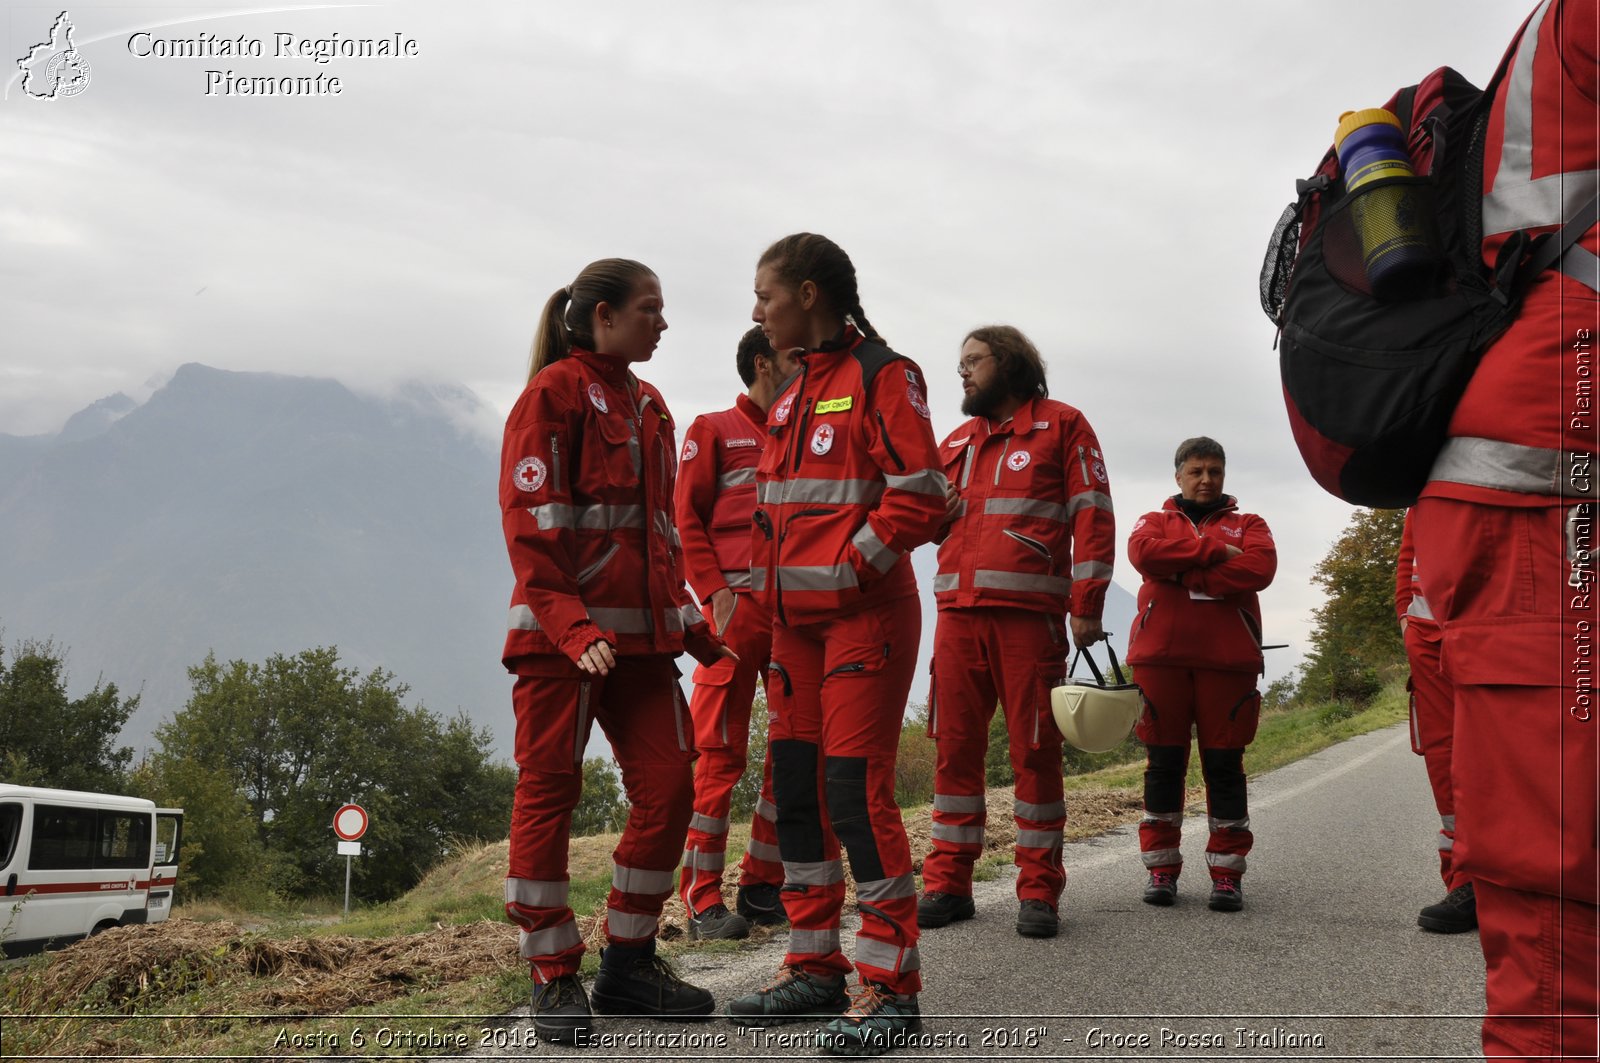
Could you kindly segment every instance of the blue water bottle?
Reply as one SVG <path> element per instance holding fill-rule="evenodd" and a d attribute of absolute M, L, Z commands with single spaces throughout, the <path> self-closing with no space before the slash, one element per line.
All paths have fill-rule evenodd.
<path fill-rule="evenodd" d="M 1397 117 L 1385 108 L 1372 108 L 1342 114 L 1334 142 L 1350 203 L 1348 214 L 1359 239 L 1367 279 L 1374 295 L 1381 299 L 1400 299 L 1422 294 L 1437 277 L 1439 259 L 1427 230 L 1426 204 L 1416 183 L 1393 184 L 1366 188 L 1386 179 L 1414 177 L 1404 132 Z"/>

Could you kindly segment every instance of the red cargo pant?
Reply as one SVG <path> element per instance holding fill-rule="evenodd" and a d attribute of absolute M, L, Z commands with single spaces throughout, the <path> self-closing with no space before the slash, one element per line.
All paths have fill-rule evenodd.
<path fill-rule="evenodd" d="M 895 993 L 915 994 L 921 986 L 915 890 L 908 842 L 895 794 L 895 759 L 920 636 L 920 605 L 915 595 L 855 614 L 813 624 L 775 626 L 768 686 L 771 709 L 770 737 L 779 844 L 785 872 L 784 896 L 791 929 L 785 964 L 827 976 L 847 973 L 851 965 L 840 948 L 840 915 L 845 893 L 840 845 L 849 853 L 861 920 L 854 963 L 863 980 L 881 983 Z"/>
<path fill-rule="evenodd" d="M 1134 732 L 1148 746 L 1143 816 L 1139 829 L 1141 857 L 1146 869 L 1180 872 L 1182 864 L 1180 844 L 1191 730 L 1197 734 L 1207 798 L 1209 833 L 1206 854 L 1211 878 L 1243 876 L 1253 840 L 1248 813 L 1246 779 L 1242 764 L 1243 750 L 1255 736 L 1261 707 L 1253 673 L 1140 664 L 1135 675 L 1146 704 Z"/>
<path fill-rule="evenodd" d="M 700 665 L 693 674 L 694 689 L 690 705 L 699 757 L 695 767 L 693 814 L 686 839 L 679 889 L 689 913 L 698 914 L 723 901 L 722 886 L 732 792 L 746 769 L 752 703 L 758 678 L 767 672 L 771 654 L 772 616 L 749 594 L 739 593 L 721 637 L 740 657 L 737 662 L 724 658 L 712 665 Z M 752 821 L 750 841 L 741 864 L 740 886 L 763 882 L 777 887 L 784 881 L 776 835 L 769 752 L 764 763 L 760 795 Z"/>
<path fill-rule="evenodd" d="M 1475 886 L 1480 935 L 1487 971 L 1483 1048 L 1488 1056 L 1594 1058 L 1600 1000 L 1596 923 L 1600 827 L 1600 743 L 1596 742 L 1595 670 L 1600 659 L 1600 594 L 1596 594 L 1594 553 L 1600 533 L 1593 513 L 1572 504 L 1512 509 L 1426 496 L 1413 512 L 1417 552 L 1428 560 L 1423 591 L 1444 631 L 1443 667 L 1455 686 L 1453 772 L 1457 830 L 1453 863 Z"/>
<path fill-rule="evenodd" d="M 1411 616 L 1407 622 L 1404 640 L 1410 667 L 1410 718 L 1412 749 L 1423 758 L 1439 818 L 1438 845 L 1441 875 L 1447 892 L 1470 881 L 1454 867 L 1455 812 L 1451 773 L 1453 740 L 1454 692 L 1449 680 L 1441 671 L 1441 635 L 1437 623 Z"/>
<path fill-rule="evenodd" d="M 580 798 L 584 752 L 593 722 L 598 722 L 612 746 L 630 807 L 627 823 L 613 855 L 613 881 L 607 904 L 607 939 L 618 944 L 637 945 L 654 938 L 663 903 L 670 895 L 691 811 L 693 746 L 689 721 L 672 659 L 664 655 L 621 656 L 607 677 L 589 676 L 563 657 L 548 657 L 518 669 L 542 674 L 517 674 L 513 697 L 516 716 L 515 753 L 519 771 L 511 820 L 509 872 L 506 882 L 506 913 L 521 928 L 520 951 L 538 982 L 577 972 L 585 946 L 568 903 L 567 855 L 572 813 Z"/>
<path fill-rule="evenodd" d="M 932 818 L 932 850 L 922 866 L 927 891 L 970 896 L 973 864 L 983 851 L 986 804 L 985 765 L 989 727 L 998 697 L 1005 715 L 1010 759 L 1014 774 L 1015 862 L 1019 869 L 1016 890 L 1019 900 L 1038 899 L 1056 908 L 1065 882 L 1062 855 L 1065 809 L 1063 797 L 1062 738 L 1051 717 L 1050 690 L 1063 679 L 1068 645 L 1062 618 L 1024 609 L 988 608 L 940 609 L 935 644 L 928 730 L 936 740 L 937 761 Z"/>

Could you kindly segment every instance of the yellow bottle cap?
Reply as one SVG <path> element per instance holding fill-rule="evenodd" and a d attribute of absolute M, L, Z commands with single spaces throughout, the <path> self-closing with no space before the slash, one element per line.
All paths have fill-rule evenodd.
<path fill-rule="evenodd" d="M 1341 115 L 1336 131 L 1334 144 L 1336 151 L 1348 135 L 1357 129 L 1374 124 L 1387 124 L 1399 129 L 1403 127 L 1396 115 L 1384 108 L 1370 108 L 1356 111 L 1348 111 Z"/>

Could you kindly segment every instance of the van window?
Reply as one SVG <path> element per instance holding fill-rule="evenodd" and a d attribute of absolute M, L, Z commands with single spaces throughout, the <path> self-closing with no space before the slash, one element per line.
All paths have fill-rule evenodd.
<path fill-rule="evenodd" d="M 29 868 L 40 870 L 95 869 L 135 869 L 149 867 L 151 816 L 147 813 L 77 808 L 39 804 L 35 808 Z"/>
<path fill-rule="evenodd" d="M 14 856 L 19 838 L 22 815 L 22 806 L 17 803 L 0 804 L 0 868 L 8 867 Z"/>
<path fill-rule="evenodd" d="M 181 815 L 157 814 L 157 821 L 155 851 L 155 863 L 159 865 L 170 865 L 178 863 L 178 853 L 180 838 Z"/>
<path fill-rule="evenodd" d="M 98 813 L 98 842 L 94 864 L 96 868 L 131 869 L 148 867 L 150 863 L 151 841 L 151 817 L 148 813 L 128 812 L 115 812 L 103 810 Z"/>
<path fill-rule="evenodd" d="M 93 866 L 96 815 L 95 810 L 39 804 L 35 805 L 29 868 L 40 870 L 86 869 Z"/>

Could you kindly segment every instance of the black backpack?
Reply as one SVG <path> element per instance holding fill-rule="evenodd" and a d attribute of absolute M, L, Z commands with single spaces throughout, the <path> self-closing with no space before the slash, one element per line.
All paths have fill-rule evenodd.
<path fill-rule="evenodd" d="M 1451 416 L 1484 351 L 1513 322 L 1528 280 L 1556 261 L 1596 220 L 1596 201 L 1556 232 L 1533 239 L 1521 231 L 1506 242 L 1493 269 L 1483 267 L 1481 220 L 1484 143 L 1490 105 L 1516 47 L 1514 42 L 1486 89 L 1480 91 L 1453 69 L 1443 67 L 1395 95 L 1386 106 L 1399 118 L 1417 176 L 1379 179 L 1348 195 L 1332 146 L 1311 178 L 1297 182 L 1298 199 L 1283 211 L 1272 236 L 1259 280 L 1263 309 L 1279 328 L 1280 371 L 1291 428 L 1308 470 L 1323 488 L 1349 503 L 1378 508 L 1400 508 L 1416 502 L 1445 438 Z M 1371 292 L 1351 209 L 1363 196 L 1396 184 L 1409 186 L 1405 201 L 1414 208 L 1439 257 L 1432 285 L 1411 297 L 1385 301 Z"/>

